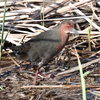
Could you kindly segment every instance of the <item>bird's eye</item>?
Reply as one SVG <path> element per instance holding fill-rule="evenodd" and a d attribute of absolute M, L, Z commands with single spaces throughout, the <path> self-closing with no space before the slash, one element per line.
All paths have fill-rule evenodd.
<path fill-rule="evenodd" d="M 67 28 L 70 28 L 69 24 L 68 26 L 67 24 Z"/>

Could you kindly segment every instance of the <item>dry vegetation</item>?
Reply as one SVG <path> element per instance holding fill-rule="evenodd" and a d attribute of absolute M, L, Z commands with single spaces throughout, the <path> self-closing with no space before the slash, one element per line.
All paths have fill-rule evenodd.
<path fill-rule="evenodd" d="M 7 5 L 6 12 L 4 37 L 7 33 L 10 27 L 10 31 L 5 43 L 6 52 L 4 49 L 2 53 L 2 58 L 0 66 L 0 85 L 3 89 L 0 90 L 0 100 L 82 100 L 82 94 L 80 77 L 79 68 L 77 61 L 76 53 L 75 52 L 74 47 L 76 47 L 78 53 L 81 61 L 84 72 L 90 71 L 89 75 L 85 76 L 87 96 L 87 100 L 99 100 L 100 98 L 100 77 L 100 63 L 99 65 L 100 57 L 100 21 L 100 0 L 93 0 L 91 3 L 91 0 L 35 0 L 8 0 Z M 57 26 L 63 19 L 68 19 L 73 21 L 75 24 L 75 29 L 77 29 L 80 35 L 81 36 L 71 36 L 68 43 L 65 47 L 60 54 L 42 68 L 41 67 L 41 72 L 48 75 L 49 74 L 54 74 L 59 76 L 52 78 L 45 78 L 41 77 L 41 75 L 38 76 L 38 81 L 36 86 L 34 86 L 35 70 L 31 67 L 30 66 L 30 62 L 26 62 L 26 61 L 23 62 L 16 60 L 13 51 L 9 48 L 14 45 L 19 45 L 24 42 L 28 40 L 32 37 L 39 34 L 39 33 L 53 28 Z M 95 10 L 93 22 L 92 24 L 93 26 L 91 30 L 91 51 L 89 50 L 88 41 L 88 28 L 90 25 L 93 12 L 93 10 Z M 4 6 L 4 0 L 0 0 L 0 32 L 1 33 L 2 29 L 2 25 Z M 44 20 L 43 19 L 43 13 L 44 15 Z M 43 22 L 44 22 L 44 26 L 43 27 Z M 0 34 L 0 38 L 1 38 L 1 34 Z"/>

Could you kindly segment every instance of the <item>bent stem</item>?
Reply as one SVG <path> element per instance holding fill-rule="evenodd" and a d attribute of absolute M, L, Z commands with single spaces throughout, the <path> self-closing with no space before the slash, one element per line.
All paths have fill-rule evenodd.
<path fill-rule="evenodd" d="M 83 100 L 86 100 L 86 89 L 84 76 L 81 63 L 79 57 L 78 53 L 77 52 L 76 48 L 75 47 L 75 52 L 77 56 L 79 68 L 80 70 L 81 82 L 82 88 Z"/>

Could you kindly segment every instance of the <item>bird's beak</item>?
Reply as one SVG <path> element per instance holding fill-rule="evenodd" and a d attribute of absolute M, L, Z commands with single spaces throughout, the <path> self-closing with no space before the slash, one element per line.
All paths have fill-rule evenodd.
<path fill-rule="evenodd" d="M 71 31 L 76 34 L 79 35 L 79 33 L 73 28 Z"/>

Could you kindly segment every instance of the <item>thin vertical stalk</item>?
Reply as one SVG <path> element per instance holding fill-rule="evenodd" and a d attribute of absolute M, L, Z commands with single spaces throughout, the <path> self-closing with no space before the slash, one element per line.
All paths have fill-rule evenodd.
<path fill-rule="evenodd" d="M 93 9 L 93 12 L 91 22 L 90 27 L 88 29 L 88 38 L 89 44 L 88 42 L 89 47 L 89 51 L 91 51 L 91 41 L 90 37 L 91 33 L 92 25 L 93 20 L 95 11 Z"/>
<path fill-rule="evenodd" d="M 6 10 L 6 6 L 7 0 L 5 0 L 4 12 L 3 19 L 2 32 L 1 41 L 0 54 L 0 62 L 1 62 L 2 50 L 4 45 L 3 40 L 4 30 L 5 18 Z"/>
<path fill-rule="evenodd" d="M 45 0 L 43 0 L 43 21 L 44 19 L 44 10 L 45 6 L 44 8 L 45 2 Z M 44 20 L 43 22 L 43 27 L 44 25 Z"/>

